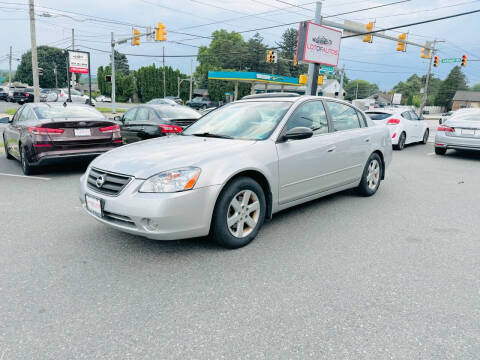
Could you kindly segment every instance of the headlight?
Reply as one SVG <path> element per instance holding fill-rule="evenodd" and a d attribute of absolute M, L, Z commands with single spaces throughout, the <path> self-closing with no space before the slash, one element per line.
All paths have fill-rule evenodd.
<path fill-rule="evenodd" d="M 200 168 L 194 167 L 187 167 L 166 171 L 153 176 L 144 181 L 138 192 L 147 193 L 169 193 L 183 191 L 192 189 L 196 183 L 201 171 Z"/>

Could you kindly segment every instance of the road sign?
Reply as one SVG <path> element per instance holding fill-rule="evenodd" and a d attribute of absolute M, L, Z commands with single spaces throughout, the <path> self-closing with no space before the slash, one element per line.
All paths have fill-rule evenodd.
<path fill-rule="evenodd" d="M 333 75 L 334 71 L 335 71 L 335 67 L 333 66 L 322 65 L 319 71 L 321 75 L 322 74 L 326 74 Z"/>
<path fill-rule="evenodd" d="M 69 56 L 69 66 L 70 72 L 74 73 L 87 74 L 89 73 L 89 64 L 88 53 L 86 52 L 74 51 L 70 51 L 68 52 Z"/>
<path fill-rule="evenodd" d="M 331 66 L 337 66 L 339 57 L 341 37 L 342 35 L 341 31 L 307 21 L 300 23 L 299 34 L 297 46 L 297 60 L 306 63 L 314 63 L 323 64 Z"/>
<path fill-rule="evenodd" d="M 460 62 L 463 60 L 460 58 L 444 58 L 446 59 L 441 59 L 441 63 L 451 63 Z"/>

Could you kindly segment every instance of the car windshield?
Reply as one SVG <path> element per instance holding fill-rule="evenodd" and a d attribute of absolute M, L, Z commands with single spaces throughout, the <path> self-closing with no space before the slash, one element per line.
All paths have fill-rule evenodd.
<path fill-rule="evenodd" d="M 291 102 L 272 102 L 260 101 L 256 102 L 248 101 L 250 102 L 231 103 L 207 114 L 183 132 L 184 135 L 211 136 L 227 137 L 231 138 L 253 140 L 262 140 L 268 138 L 277 126 L 291 105 Z"/>
<path fill-rule="evenodd" d="M 163 119 L 197 119 L 201 117 L 201 114 L 194 110 L 190 108 L 182 106 L 172 106 L 169 105 L 165 106 L 154 107 Z"/>
<path fill-rule="evenodd" d="M 33 109 L 39 120 L 40 119 L 66 118 L 104 118 L 104 116 L 98 111 L 93 108 L 85 106 L 75 106 L 70 105 L 66 106 L 38 106 Z"/>
<path fill-rule="evenodd" d="M 167 99 L 153 99 L 149 101 L 148 100 L 147 104 L 167 104 L 176 105 L 176 104 L 173 100 Z"/>
<path fill-rule="evenodd" d="M 378 112 L 367 112 L 366 114 L 373 120 L 383 120 L 391 116 L 392 115 L 388 113 Z"/>

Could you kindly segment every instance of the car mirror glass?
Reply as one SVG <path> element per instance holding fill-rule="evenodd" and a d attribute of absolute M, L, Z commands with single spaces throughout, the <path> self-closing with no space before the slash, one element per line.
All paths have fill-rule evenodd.
<path fill-rule="evenodd" d="M 115 121 L 123 123 L 124 121 L 122 116 L 118 116 L 118 115 L 114 117 L 114 121 Z"/>
<path fill-rule="evenodd" d="M 306 127 L 296 127 L 287 131 L 283 136 L 283 140 L 298 140 L 305 139 L 309 138 L 313 136 L 313 132 L 310 128 Z"/>
<path fill-rule="evenodd" d="M 5 124 L 9 123 L 10 122 L 10 118 L 8 117 L 2 117 L 4 118 L 0 118 L 0 123 Z"/>

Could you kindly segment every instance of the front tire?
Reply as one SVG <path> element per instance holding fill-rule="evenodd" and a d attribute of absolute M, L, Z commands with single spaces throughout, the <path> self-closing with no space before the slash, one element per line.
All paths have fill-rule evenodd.
<path fill-rule="evenodd" d="M 21 154 L 20 159 L 23 173 L 25 174 L 23 175 L 31 175 L 35 174 L 36 170 L 36 168 L 30 164 L 27 158 L 25 148 L 23 147 L 21 147 L 20 156 Z"/>
<path fill-rule="evenodd" d="M 406 140 L 406 133 L 404 132 L 402 132 L 399 139 L 398 144 L 394 146 L 394 150 L 395 149 L 400 151 L 404 149 Z"/>
<path fill-rule="evenodd" d="M 435 147 L 435 154 L 440 155 L 445 155 L 447 150 L 446 148 L 439 147 Z"/>
<path fill-rule="evenodd" d="M 429 136 L 429 129 L 426 129 L 425 133 L 424 134 L 423 141 L 422 139 L 422 144 L 427 144 Z"/>
<path fill-rule="evenodd" d="M 255 238 L 264 222 L 266 211 L 266 204 L 265 195 L 261 186 L 255 181 L 248 177 L 241 177 L 234 180 L 223 189 L 217 201 L 212 220 L 211 237 L 216 243 L 226 248 L 233 249 L 239 248 L 245 246 Z"/>
<path fill-rule="evenodd" d="M 363 196 L 370 196 L 374 195 L 377 191 L 380 185 L 381 180 L 383 176 L 383 170 L 382 161 L 380 157 L 377 153 L 373 153 L 368 160 L 365 166 L 362 177 L 361 181 L 357 189 L 359 193 Z"/>

